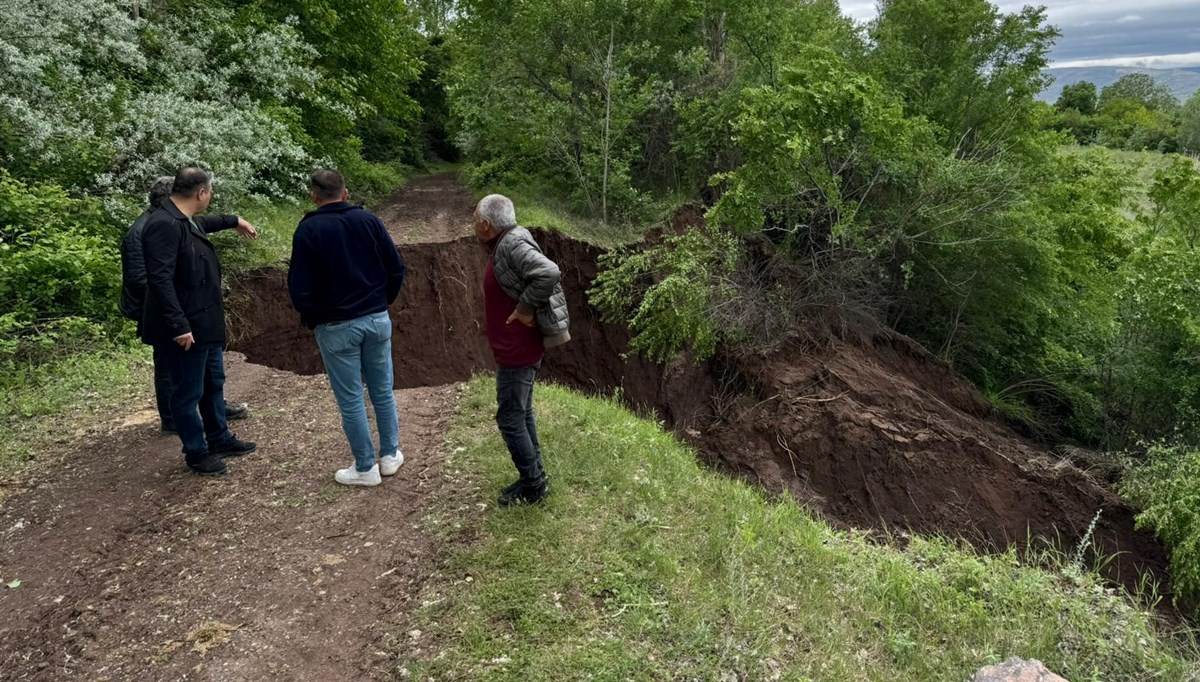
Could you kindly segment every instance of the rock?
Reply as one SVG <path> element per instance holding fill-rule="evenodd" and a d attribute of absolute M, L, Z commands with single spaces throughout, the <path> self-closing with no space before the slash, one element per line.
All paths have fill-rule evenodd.
<path fill-rule="evenodd" d="M 976 672 L 972 682 L 1067 682 L 1065 679 L 1048 670 L 1041 661 L 1033 660 L 1026 661 L 1014 656 L 1003 663 L 983 668 Z"/>

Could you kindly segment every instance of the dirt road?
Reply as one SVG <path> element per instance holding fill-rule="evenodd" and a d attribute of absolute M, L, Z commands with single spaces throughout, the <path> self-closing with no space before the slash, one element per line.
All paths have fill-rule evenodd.
<path fill-rule="evenodd" d="M 457 399 L 454 386 L 397 390 L 406 463 L 399 474 L 374 489 L 347 489 L 332 482 L 333 471 L 351 460 L 325 376 L 302 376 L 245 362 L 242 355 L 229 352 L 227 396 L 252 404 L 252 418 L 234 425 L 239 436 L 259 443 L 258 453 L 230 462 L 230 474 L 213 479 L 197 478 L 184 468 L 177 438 L 159 434 L 151 405 L 137 405 L 129 422 L 62 453 L 42 453 L 24 480 L 24 490 L 0 502 L 0 576 L 20 587 L 0 588 L 0 680 L 340 680 L 377 678 L 390 661 L 380 641 L 402 623 L 414 597 L 436 564 L 436 548 L 420 525 L 429 503 L 446 485 L 442 444 Z M 470 233 L 471 195 L 448 174 L 418 179 L 392 197 L 380 213 L 399 242 L 447 240 Z"/>

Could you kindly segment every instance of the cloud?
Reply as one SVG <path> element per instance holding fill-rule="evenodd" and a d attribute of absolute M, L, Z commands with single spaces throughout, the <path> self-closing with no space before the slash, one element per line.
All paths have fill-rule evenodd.
<path fill-rule="evenodd" d="M 1023 6 L 1032 3 L 1046 6 L 1049 22 L 1063 33 L 1052 49 L 1051 60 L 1055 66 L 1074 65 L 1095 65 L 1167 68 L 1200 65 L 1192 55 L 1200 40 L 1200 12 L 1197 0 L 992 0 L 1005 13 L 1019 12 Z M 877 7 L 876 0 L 841 0 L 842 12 L 862 23 L 875 18 Z"/>
<path fill-rule="evenodd" d="M 1127 67 L 1150 68 L 1175 68 L 1200 66 L 1200 52 L 1160 55 L 1071 60 L 1055 62 L 1051 65 L 1056 68 L 1091 67 Z"/>

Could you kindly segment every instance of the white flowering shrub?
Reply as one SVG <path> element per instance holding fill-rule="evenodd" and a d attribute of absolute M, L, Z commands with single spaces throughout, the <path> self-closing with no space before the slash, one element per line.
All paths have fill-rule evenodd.
<path fill-rule="evenodd" d="M 231 11 L 209 6 L 183 16 L 154 17 L 152 21 L 132 18 L 127 4 L 108 0 L 0 0 L 0 139 L 7 154 L 5 164 L 24 177 L 57 182 L 74 191 L 110 197 L 141 194 L 155 176 L 172 173 L 181 165 L 198 162 L 212 167 L 226 201 L 252 195 L 271 197 L 295 196 L 303 187 L 303 177 L 312 165 L 297 107 L 314 97 L 321 75 L 311 64 L 317 55 L 289 22 L 258 27 L 237 21 Z"/>

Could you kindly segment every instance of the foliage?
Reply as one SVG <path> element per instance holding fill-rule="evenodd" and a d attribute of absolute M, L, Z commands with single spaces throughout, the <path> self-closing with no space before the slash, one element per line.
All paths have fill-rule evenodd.
<path fill-rule="evenodd" d="M 1172 151 L 1183 149 L 1198 141 L 1186 135 L 1190 121 L 1200 119 L 1200 104 L 1196 108 L 1196 112 L 1183 108 L 1166 86 L 1157 82 L 1147 73 L 1131 73 L 1103 89 L 1097 99 L 1094 84 L 1085 81 L 1066 86 L 1055 105 L 1056 115 L 1051 124 L 1054 129 L 1070 133 L 1079 144 L 1099 143 L 1114 149 Z"/>
<path fill-rule="evenodd" d="M 71 199 L 61 188 L 51 185 L 29 185 L 15 179 L 0 167 L 0 359 L 0 374 L 13 373 L 17 361 L 33 362 L 60 355 L 78 346 L 119 331 L 109 323 L 119 287 L 119 259 L 115 248 L 120 235 L 97 201 Z"/>
<path fill-rule="evenodd" d="M 1190 598 L 1200 595 L 1200 448 L 1173 442 L 1157 442 L 1149 445 L 1146 454 L 1138 459 L 1122 483 L 1122 492 L 1142 509 L 1137 518 L 1137 527 L 1153 529 L 1170 550 L 1170 565 L 1173 584 L 1181 597 Z"/>
<path fill-rule="evenodd" d="M 322 77 L 314 82 L 314 95 L 301 105 L 301 117 L 313 156 L 329 158 L 343 170 L 352 186 L 371 194 L 382 194 L 394 189 L 395 175 L 380 176 L 387 168 L 380 165 L 395 161 L 418 163 L 414 135 L 422 111 L 412 92 L 422 73 L 422 54 L 428 42 L 417 30 L 419 19 L 404 0 L 357 0 L 348 3 L 331 0 L 256 0 L 239 13 L 257 25 L 292 23 L 315 53 L 314 67 Z"/>
<path fill-rule="evenodd" d="M 369 201 L 393 191 L 403 180 L 401 160 L 419 164 L 424 155 L 419 105 L 411 94 L 424 66 L 420 58 L 430 42 L 417 31 L 418 20 L 402 0 L 276 2 L 272 0 L 126 3 L 103 0 L 0 0 L 0 248 L 0 368 L 11 376 L 42 362 L 130 334 L 114 309 L 120 278 L 117 247 L 125 225 L 143 208 L 146 189 L 158 175 L 171 175 L 184 164 L 199 163 L 214 171 L 217 193 L 214 210 L 261 207 L 267 226 L 262 240 L 246 248 L 220 243 L 234 272 L 284 257 L 287 246 L 278 235 L 291 234 L 275 207 L 303 196 L 308 173 L 318 164 L 340 166 L 356 196 Z"/>
<path fill-rule="evenodd" d="M 1085 116 L 1092 116 L 1096 114 L 1098 105 L 1097 96 L 1097 89 L 1095 84 L 1087 81 L 1081 81 L 1076 83 L 1065 86 L 1054 106 L 1059 111 L 1073 110 Z"/>
<path fill-rule="evenodd" d="M 869 29 L 874 48 L 870 55 L 871 73 L 903 98 L 906 115 L 923 116 L 938 128 L 938 138 L 943 147 L 965 153 L 1002 146 L 1004 139 L 1033 125 L 1034 97 L 1049 83 L 1042 70 L 1048 65 L 1049 48 L 1059 32 L 1046 23 L 1045 9 L 1027 6 L 1017 13 L 1005 14 L 987 0 L 881 0 L 878 15 Z"/>
<path fill-rule="evenodd" d="M 597 279 L 591 297 L 593 303 L 603 310 L 610 321 L 627 322 L 634 333 L 631 348 L 661 362 L 686 349 L 702 360 L 712 355 L 719 340 L 735 340 L 736 334 L 719 324 L 717 312 L 720 307 L 737 304 L 728 280 L 738 262 L 740 250 L 737 240 L 726 234 L 710 231 L 693 230 L 666 239 L 662 248 L 610 253 L 603 257 L 604 270 Z"/>
<path fill-rule="evenodd" d="M 511 465 L 495 454 L 503 444 L 487 416 L 494 407 L 494 385 L 482 378 L 470 383 L 450 438 L 458 494 L 442 500 L 428 526 L 447 538 L 448 564 L 441 578 L 425 583 L 413 624 L 394 630 L 385 648 L 398 652 L 397 677 L 448 679 L 559 680 L 568 669 L 578 678 L 612 679 L 965 680 L 978 668 L 1017 653 L 1039 660 L 1071 680 L 1189 680 L 1200 672 L 1193 638 L 1161 635 L 1156 615 L 1106 588 L 1090 570 L 1069 578 L 1061 566 L 1049 571 L 1028 567 L 1012 550 L 985 557 L 946 540 L 912 537 L 904 549 L 867 540 L 861 533 L 835 531 L 788 496 L 771 497 L 743 483 L 705 469 L 693 454 L 652 422 L 635 418 L 613 401 L 583 397 L 554 386 L 538 388 L 539 429 L 552 485 L 549 500 L 535 508 L 487 511 L 464 528 L 462 510 L 480 504 L 511 476 Z"/>
<path fill-rule="evenodd" d="M 974 381 L 1000 407 L 1043 437 L 1117 447 L 1176 428 L 1194 429 L 1196 367 L 1189 334 L 1193 257 L 1190 244 L 1191 180 L 1183 161 L 1158 179 L 1143 218 L 1135 214 L 1133 179 L 1104 153 L 1060 154 L 1065 137 L 1042 131 L 1053 125 L 1084 141 L 1097 136 L 1139 146 L 1170 144 L 1172 120 L 1153 89 L 1141 93 L 1134 78 L 1110 90 L 1097 117 L 1095 88 L 1082 84 L 1067 91 L 1057 110 L 1034 103 L 1049 42 L 1056 33 L 1034 9 L 1007 16 L 986 3 L 922 3 L 893 0 L 870 27 L 872 46 L 841 40 L 836 24 L 818 15 L 776 15 L 768 38 L 788 46 L 779 53 L 750 40 L 746 51 L 758 59 L 719 61 L 699 52 L 691 68 L 713 86 L 684 92 L 674 148 L 699 170 L 726 167 L 710 177 L 709 232 L 664 240 L 642 250 L 610 258 L 592 296 L 611 318 L 632 323 L 635 348 L 659 359 L 688 347 L 703 356 L 722 341 L 769 348 L 818 326 L 817 309 L 845 316 L 873 315 L 915 338 Z M 722 27 L 731 35 L 757 19 L 753 5 L 729 12 Z M 723 248 L 728 260 L 712 258 L 711 242 L 744 235 L 749 241 Z M 501 154 L 476 170 L 505 174 L 513 163 Z M 789 31 L 787 21 L 825 31 Z M 753 236 L 764 235 L 774 247 L 764 250 Z M 809 44 L 797 34 L 820 36 L 821 44 Z M 1174 237 L 1146 240 L 1145 234 L 1168 232 Z"/>
<path fill-rule="evenodd" d="M 850 50 L 857 44 L 850 27 L 832 2 L 699 2 L 695 0 L 655 0 L 644 2 L 600 0 L 565 5 L 468 0 L 455 31 L 456 55 L 448 85 L 462 149 L 477 164 L 472 180 L 477 184 L 544 184 L 573 199 L 577 211 L 615 224 L 647 217 L 656 199 L 700 191 L 713 172 L 729 170 L 734 159 L 727 131 L 741 87 L 771 82 L 778 76 L 780 57 L 809 42 Z"/>
<path fill-rule="evenodd" d="M 1099 108 L 1102 110 L 1119 101 L 1126 100 L 1137 102 L 1152 111 L 1170 112 L 1180 105 L 1167 86 L 1156 81 L 1147 73 L 1131 73 L 1123 76 L 1117 81 L 1101 90 L 1098 102 Z"/>
<path fill-rule="evenodd" d="M 1200 92 L 1196 92 L 1183 106 L 1180 115 L 1179 142 L 1182 149 L 1194 154 L 1200 153 Z"/>
<path fill-rule="evenodd" d="M 109 196 L 142 193 L 155 176 L 173 172 L 179 165 L 203 159 L 216 171 L 230 197 L 257 194 L 276 197 L 294 194 L 311 159 L 288 127 L 289 112 L 315 76 L 305 64 L 312 54 L 288 24 L 254 28 L 236 23 L 231 13 L 218 7 L 204 7 L 187 16 L 167 15 L 154 22 L 135 18 L 108 0 L 76 2 L 43 0 L 0 8 L 0 44 L 11 56 L 0 68 L 0 120 L 0 137 L 10 157 L 8 167 L 20 177 L 59 183 L 69 190 Z"/>

